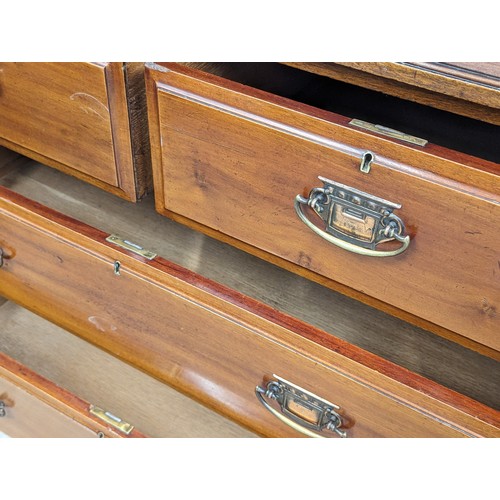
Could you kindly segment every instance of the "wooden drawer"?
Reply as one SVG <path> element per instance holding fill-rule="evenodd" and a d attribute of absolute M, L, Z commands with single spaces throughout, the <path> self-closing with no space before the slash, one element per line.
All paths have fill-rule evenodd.
<path fill-rule="evenodd" d="M 141 198 L 150 188 L 150 172 L 149 149 L 144 113 L 136 111 L 144 105 L 143 64 L 103 63 L 82 63 L 0 63 L 0 144 L 76 176 L 130 200 Z"/>
<path fill-rule="evenodd" d="M 136 369 L 14 303 L 0 299 L 0 319 L 2 326 L 0 333 L 0 361 L 0 399 L 5 405 L 5 417 L 0 419 L 0 431 L 10 437 L 107 437 L 228 437 L 247 438 L 255 435 Z M 109 424 L 109 419 L 98 408 L 112 415 L 119 415 L 111 420 L 114 425 L 120 419 L 126 434 Z"/>
<path fill-rule="evenodd" d="M 27 368 L 4 354 L 0 352 L 0 436 L 5 437 L 72 437 L 145 437 L 132 426 L 113 415 L 78 398 Z M 116 425 L 109 425 L 110 420 Z"/>
<path fill-rule="evenodd" d="M 0 293 L 160 380 L 175 387 L 262 436 L 300 436 L 298 432 L 278 419 L 261 404 L 255 388 L 264 386 L 275 374 L 339 407 L 343 431 L 350 437 L 422 437 L 499 436 L 499 411 L 456 392 L 253 299 L 160 257 L 148 258 L 118 246 L 107 239 L 109 234 L 46 207 L 6 188 L 0 187 L 0 246 L 3 250 L 3 265 L 0 270 Z M 136 217 L 141 238 L 148 227 L 158 245 L 167 227 L 166 243 L 186 254 L 190 247 L 172 238 L 172 224 L 141 203 L 142 212 L 135 216 L 125 207 L 140 208 L 129 204 L 120 205 L 115 198 L 57 174 L 61 196 L 50 195 L 52 203 L 64 202 L 66 211 L 93 216 L 91 206 L 99 206 L 128 239 Z M 484 373 L 478 386 L 498 383 L 498 363 L 468 351 L 465 355 L 478 359 Z M 18 171 L 3 182 L 22 191 L 23 181 Z M 192 238 L 191 245 L 196 250 L 190 257 L 195 268 L 201 260 L 200 249 Z M 79 185 L 78 203 L 72 203 L 72 188 Z M 297 404 L 291 409 L 298 413 L 309 412 L 310 408 L 296 410 L 302 402 L 291 399 Z M 44 196 L 39 177 L 35 196 Z M 89 202 L 89 210 L 83 210 L 81 199 Z M 459 366 L 470 364 L 463 358 Z"/>
<path fill-rule="evenodd" d="M 157 209 L 163 214 L 237 246 L 445 336 L 500 351 L 498 304 L 498 263 L 500 203 L 497 163 L 429 143 L 423 146 L 390 137 L 350 124 L 351 119 L 170 62 L 164 65 L 149 64 L 146 73 Z M 375 256 L 359 255 L 336 245 L 339 241 L 353 250 L 352 237 L 347 246 L 337 235 L 356 236 L 355 246 L 369 246 L 368 240 L 388 226 L 378 215 L 388 207 L 406 226 L 396 231 L 405 242 L 387 242 L 368 249 Z M 312 189 L 321 188 L 320 199 L 327 185 L 319 177 L 341 184 L 325 203 L 316 205 L 335 221 L 335 234 L 325 238 L 325 222 L 306 204 L 313 205 Z M 499 149 L 487 134 L 485 156 L 495 157 Z M 365 173 L 360 167 L 365 153 L 373 160 Z M 397 255 L 380 258 L 382 252 L 398 251 L 407 248 Z M 314 227 L 312 231 L 300 218 L 299 210 Z M 488 123 L 485 134 L 499 131 Z M 401 206 L 395 208 L 384 200 Z"/>

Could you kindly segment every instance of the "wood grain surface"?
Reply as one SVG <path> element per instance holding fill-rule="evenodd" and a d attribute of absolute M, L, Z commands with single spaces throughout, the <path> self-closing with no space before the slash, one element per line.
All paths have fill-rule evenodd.
<path fill-rule="evenodd" d="M 494 124 L 500 126 L 500 86 L 498 76 L 499 63 L 409 63 L 381 62 L 288 62 L 284 64 L 399 97 Z"/>
<path fill-rule="evenodd" d="M 296 435 L 294 431 L 280 423 L 259 404 L 254 393 L 255 385 L 275 373 L 341 406 L 350 437 L 498 435 L 498 412 L 409 372 L 297 320 L 162 259 L 147 262 L 104 241 L 106 234 L 34 203 L 2 188 L 0 227 L 8 258 L 1 272 L 0 292 L 137 367 L 193 396 L 262 435 L 283 436 Z M 119 276 L 112 272 L 117 259 L 121 264 Z"/>
<path fill-rule="evenodd" d="M 91 413 L 89 403 L 28 368 L 0 351 L 0 400 L 5 404 L 5 414 L 0 420 L 0 430 L 11 437 L 30 437 L 34 438 L 47 437 L 123 437 L 141 438 L 146 436 L 133 427 L 127 434 L 106 423 Z M 2 316 L 3 334 L 8 331 L 8 318 Z M 9 305 L 3 305 L 2 310 L 9 309 Z M 3 352 L 6 346 L 2 345 Z"/>
<path fill-rule="evenodd" d="M 177 265 L 259 301 L 343 340 L 480 401 L 500 409 L 497 387 L 500 382 L 499 363 L 473 351 L 456 344 L 306 279 L 172 221 L 154 211 L 154 199 L 148 198 L 134 205 L 61 173 L 25 158 L 25 165 L 0 179 L 1 184 L 27 197 L 109 234 L 116 233 L 156 253 Z M 499 359 L 498 352 L 487 352 L 491 357 Z"/>
<path fill-rule="evenodd" d="M 25 365 L 24 371 L 34 371 L 65 389 L 125 420 L 146 433 L 147 437 L 180 438 L 238 438 L 255 437 L 255 435 L 149 376 L 49 322 L 10 301 L 0 306 L 0 319 L 2 326 L 0 333 L 0 345 L 3 352 Z M 25 411 L 36 434 L 40 426 L 45 433 L 45 421 L 41 413 Z M 101 424 L 97 429 L 109 432 Z M 17 424 L 13 421 L 12 426 L 17 430 Z M 0 431 L 4 421 L 0 419 Z"/>
<path fill-rule="evenodd" d="M 168 216 L 178 216 L 211 229 L 211 236 L 227 236 L 244 244 L 246 250 L 258 249 L 303 268 L 307 277 L 325 277 L 495 350 L 500 350 L 498 304 L 500 297 L 497 250 L 500 246 L 499 234 L 493 228 L 500 215 L 500 196 L 498 178 L 493 164 L 483 163 L 491 172 L 475 170 L 459 163 L 467 159 L 458 156 L 452 161 L 436 156 L 424 148 L 410 148 L 384 139 L 363 135 L 331 117 L 329 122 L 304 114 L 305 109 L 266 101 L 238 86 L 208 77 L 199 79 L 175 65 L 170 65 L 171 71 L 149 70 L 150 115 L 157 203 L 158 210 Z M 378 259 L 355 255 L 333 246 L 310 231 L 297 217 L 293 204 L 296 194 L 306 196 L 313 187 L 321 187 L 319 175 L 402 205 L 397 214 L 405 223 L 412 241 L 408 250 L 397 257 Z M 369 175 L 359 172 L 360 156 L 365 150 L 375 151 L 375 160 Z"/>
<path fill-rule="evenodd" d="M 408 65 L 412 65 L 419 68 L 423 68 L 435 73 L 439 73 L 443 76 L 449 76 L 454 77 L 460 80 L 497 89 L 500 90 L 500 62 L 483 62 L 477 61 L 475 62 L 424 62 L 402 63 Z"/>
<path fill-rule="evenodd" d="M 3 371 L 0 366 L 0 400 L 7 402 L 6 415 L 0 419 L 0 431 L 9 437 L 16 438 L 53 438 L 62 437 L 71 438 L 98 437 L 97 432 L 84 426 L 77 421 L 72 419 L 53 406 L 48 405 L 38 398 L 7 379 L 3 378 Z"/>
<path fill-rule="evenodd" d="M 150 146 L 147 116 L 145 85 L 144 74 L 144 63 L 126 63 L 124 68 L 125 84 L 125 88 L 127 96 L 129 132 L 131 143 L 133 159 L 133 168 L 135 179 L 136 198 L 140 199 L 145 196 L 153 190 Z"/>
<path fill-rule="evenodd" d="M 144 194 L 149 174 L 143 175 L 149 167 L 149 157 L 145 156 L 147 160 L 146 167 L 135 171 L 134 162 L 137 158 L 132 151 L 129 116 L 127 91 L 125 87 L 125 71 L 123 63 L 0 63 L 0 143 L 10 148 L 97 185 L 127 199 L 134 200 Z M 140 92 L 140 88 L 136 85 L 130 89 Z"/>

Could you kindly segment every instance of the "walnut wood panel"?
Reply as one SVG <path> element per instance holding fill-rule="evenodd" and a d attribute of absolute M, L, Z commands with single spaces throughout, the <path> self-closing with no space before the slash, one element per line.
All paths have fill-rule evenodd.
<path fill-rule="evenodd" d="M 126 435 L 100 422 L 89 413 L 89 404 L 32 371 L 13 359 L 0 352 L 0 400 L 5 404 L 5 416 L 0 418 L 0 431 L 11 437 L 48 437 L 52 438 L 61 437 L 128 437 Z M 134 429 L 128 436 L 133 437 L 145 437 L 142 433 Z"/>
<path fill-rule="evenodd" d="M 0 63 L 0 144 L 95 184 L 127 199 L 136 200 L 148 190 L 149 162 L 148 151 L 138 152 L 138 146 L 132 147 L 128 102 L 139 97 L 131 97 L 131 92 L 141 93 L 140 85 L 130 85 L 128 96 L 125 81 L 125 66 L 121 63 Z M 142 78 L 142 66 L 131 65 L 130 81 L 140 82 Z M 135 136 L 139 133 L 136 126 L 133 130 Z"/>
<path fill-rule="evenodd" d="M 158 378 L 186 392 L 262 435 L 293 436 L 296 432 L 278 421 L 260 405 L 254 394 L 256 384 L 275 373 L 340 406 L 352 437 L 394 436 L 499 436 L 499 412 L 453 392 L 254 301 L 161 259 L 147 262 L 107 243 L 103 233 L 1 188 L 0 193 L 0 224 L 1 244 L 7 257 L 1 270 L 0 293 Z M 115 273 L 117 259 L 121 264 L 119 275 Z"/>
<path fill-rule="evenodd" d="M 198 80 L 180 71 L 150 72 L 151 117 L 157 202 L 158 210 L 166 215 L 177 214 L 215 230 L 211 235 L 226 235 L 310 270 L 313 274 L 326 277 L 496 350 L 500 350 L 498 306 L 499 292 L 497 250 L 500 246 L 499 234 L 493 227 L 500 216 L 498 175 L 488 172 L 472 170 L 422 149 L 418 151 L 389 141 L 360 133 L 326 115 L 330 120 L 304 119 L 306 107 L 288 108 L 263 100 L 263 94 L 246 96 L 240 86 L 229 87 L 218 79 Z M 397 214 L 404 220 L 412 241 L 408 250 L 397 257 L 378 259 L 356 255 L 333 246 L 311 232 L 296 216 L 293 203 L 297 193 L 306 196 L 312 188 L 321 186 L 320 175 L 402 205 Z M 375 161 L 368 175 L 359 171 L 360 157 L 364 149 L 374 151 Z M 446 168 L 456 179 L 440 176 Z M 475 180 L 488 190 L 478 189 Z"/>
<path fill-rule="evenodd" d="M 3 352 L 24 366 L 23 373 L 28 369 L 49 380 L 70 392 L 133 425 L 149 438 L 241 438 L 256 437 L 253 434 L 155 379 L 112 356 L 100 349 L 8 300 L 0 309 L 0 345 Z M 34 425 L 41 425 L 35 414 L 32 418 Z M 89 405 L 84 405 L 82 409 L 84 414 Z"/>
<path fill-rule="evenodd" d="M 498 73 L 499 63 L 487 63 L 486 69 L 479 63 L 471 63 L 477 70 L 469 71 L 473 68 L 459 68 L 458 63 L 451 64 L 437 63 L 377 63 L 287 62 L 283 64 L 311 72 L 382 92 L 406 99 L 494 124 L 500 125 L 500 95 Z M 466 73 L 463 69 L 470 69 Z"/>

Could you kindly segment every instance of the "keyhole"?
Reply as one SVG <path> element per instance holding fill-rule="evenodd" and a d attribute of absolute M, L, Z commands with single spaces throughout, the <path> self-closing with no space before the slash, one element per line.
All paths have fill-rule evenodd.
<path fill-rule="evenodd" d="M 363 155 L 361 159 L 360 170 L 364 173 L 369 173 L 369 172 L 371 168 L 371 164 L 374 159 L 374 155 L 370 151 L 366 151 Z"/>
<path fill-rule="evenodd" d="M 115 261 L 114 264 L 114 274 L 118 276 L 120 275 L 120 271 L 121 263 L 119 261 Z"/>

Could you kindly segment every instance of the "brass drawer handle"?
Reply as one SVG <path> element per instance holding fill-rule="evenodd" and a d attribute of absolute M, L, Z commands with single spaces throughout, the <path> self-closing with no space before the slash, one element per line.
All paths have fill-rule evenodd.
<path fill-rule="evenodd" d="M 311 230 L 329 242 L 343 249 L 362 255 L 376 257 L 388 257 L 400 254 L 406 250 L 411 242 L 408 235 L 404 236 L 405 228 L 403 221 L 392 212 L 396 209 L 400 209 L 401 205 L 382 199 L 348 186 L 320 177 L 324 185 L 320 188 L 313 188 L 307 199 L 300 195 L 296 196 L 294 206 L 298 216 Z M 302 208 L 303 204 L 308 206 L 322 219 L 326 229 L 321 229 L 308 219 Z M 375 250 L 378 244 L 393 240 L 400 241 L 401 246 L 392 250 Z"/>
<path fill-rule="evenodd" d="M 341 416 L 337 413 L 340 407 L 322 399 L 315 395 L 291 383 L 280 377 L 273 375 L 274 379 L 268 382 L 265 387 L 257 386 L 255 390 L 256 395 L 262 405 L 280 420 L 297 431 L 310 437 L 319 438 L 327 437 L 329 431 L 334 433 L 343 438 L 347 437 L 347 432 L 341 429 L 343 422 Z M 280 411 L 270 405 L 266 399 L 277 402 L 280 407 Z M 317 432 L 326 432 L 322 436 Z"/>

